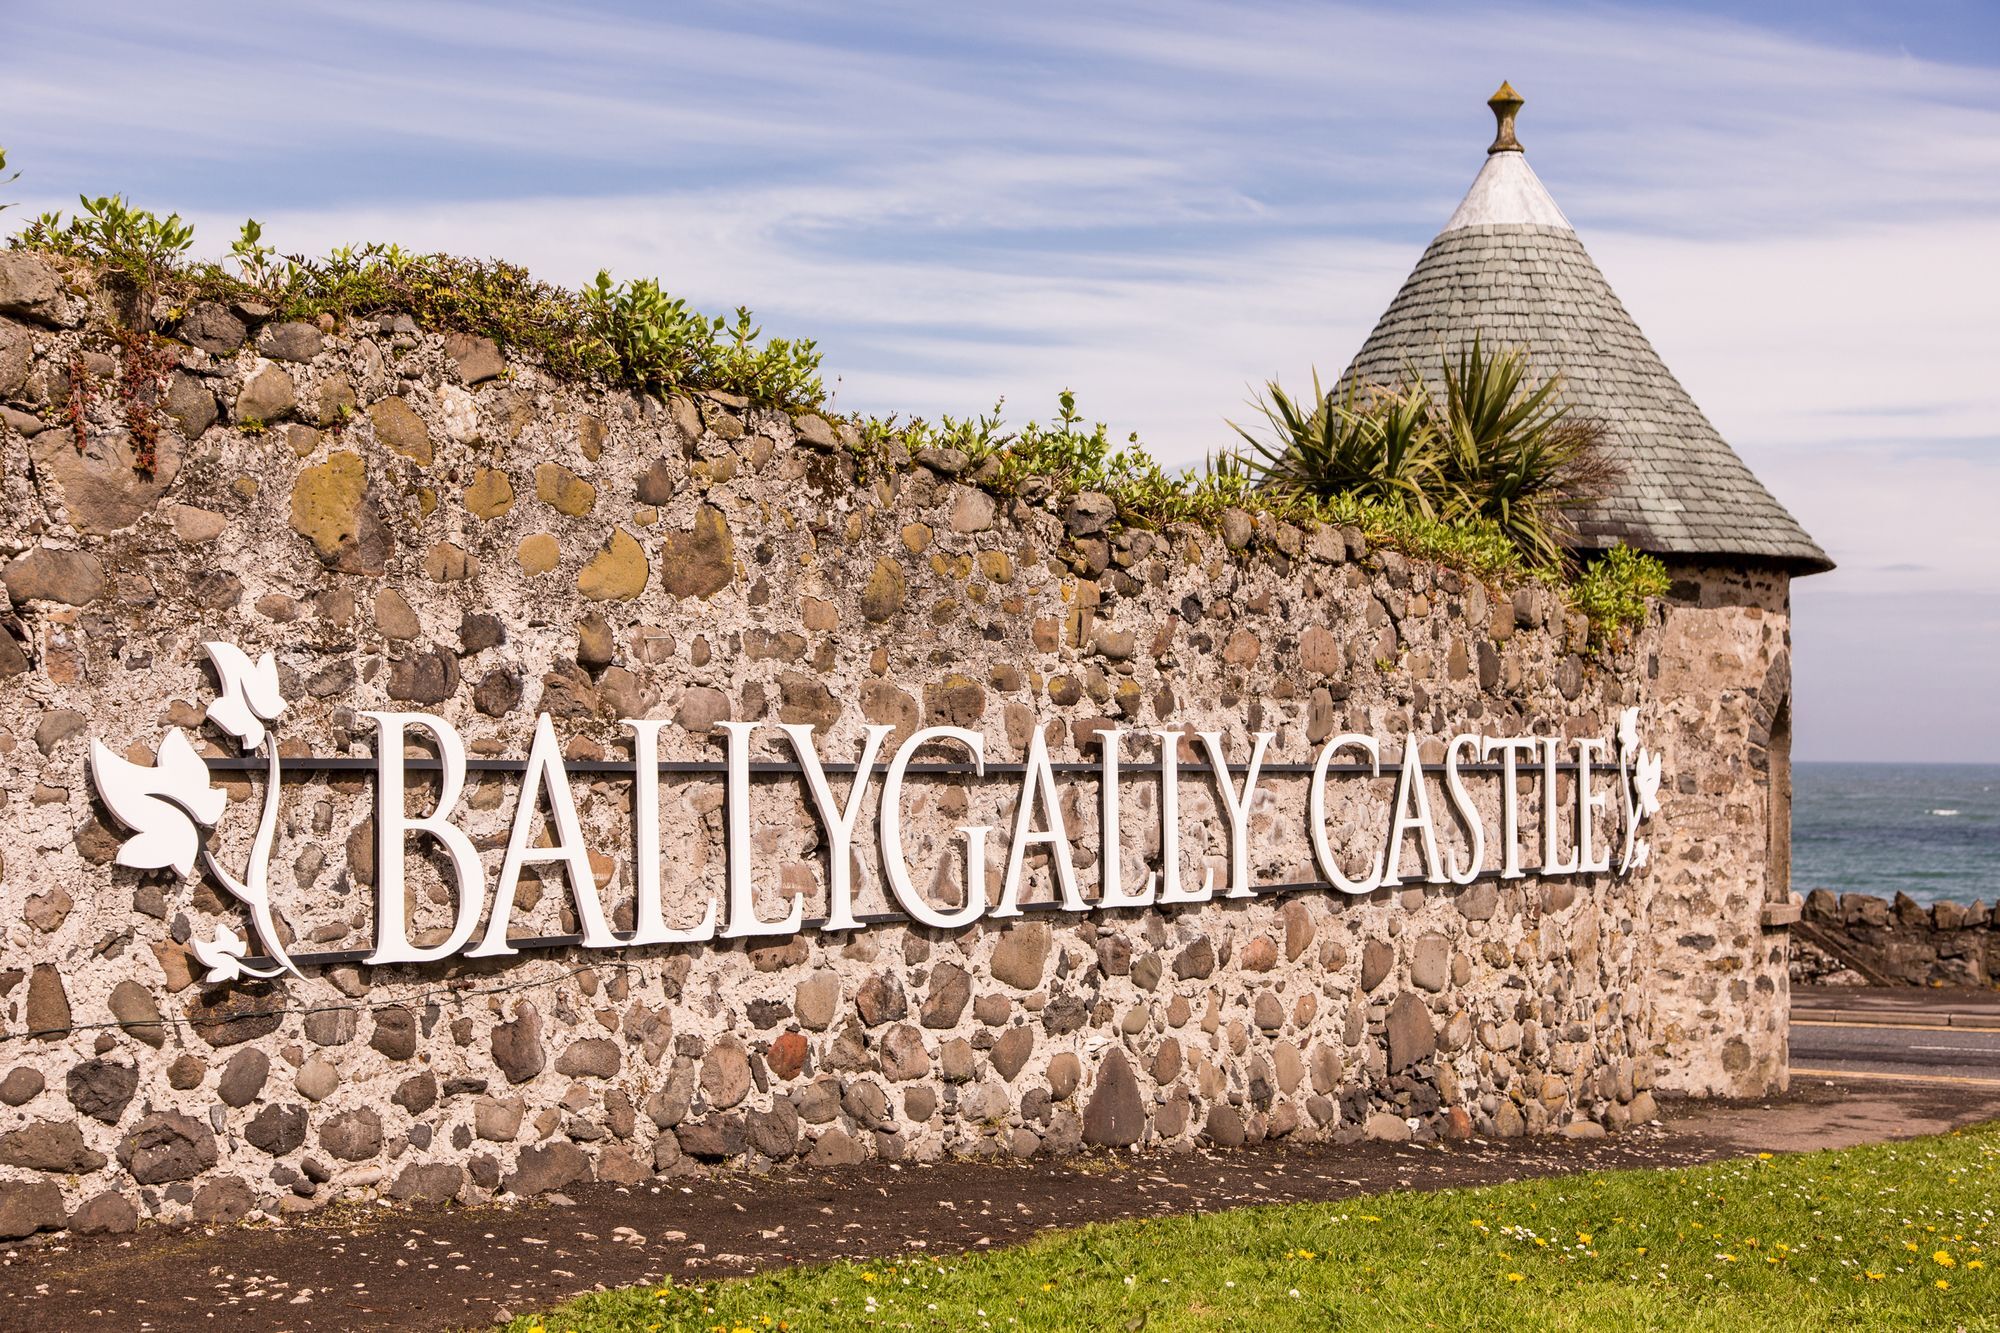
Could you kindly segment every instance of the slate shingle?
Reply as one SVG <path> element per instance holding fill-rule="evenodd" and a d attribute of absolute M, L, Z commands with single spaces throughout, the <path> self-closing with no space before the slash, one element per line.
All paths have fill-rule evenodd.
<path fill-rule="evenodd" d="M 1430 246 L 1349 367 L 1346 375 L 1379 384 L 1392 384 L 1413 364 L 1434 381 L 1443 357 L 1455 356 L 1477 336 L 1487 349 L 1523 348 L 1535 377 L 1561 373 L 1568 401 L 1609 428 L 1608 453 L 1622 473 L 1605 497 L 1577 514 L 1581 545 L 1595 549 L 1621 542 L 1658 554 L 1746 556 L 1793 565 L 1802 573 L 1830 569 L 1832 561 L 1729 447 L 1659 358 L 1572 231 L 1554 226 L 1508 224 L 1459 227 L 1441 234 Z"/>

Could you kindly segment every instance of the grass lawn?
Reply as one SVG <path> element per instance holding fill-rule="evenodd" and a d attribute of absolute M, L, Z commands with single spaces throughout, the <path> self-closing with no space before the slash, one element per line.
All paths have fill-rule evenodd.
<path fill-rule="evenodd" d="M 1851 1150 L 1767 1157 L 1692 1169 L 1584 1174 L 1461 1191 L 1380 1195 L 1331 1204 L 1261 1208 L 1054 1232 L 1024 1247 L 955 1258 L 909 1254 L 695 1285 L 676 1282 L 599 1294 L 511 1325 L 511 1333 L 607 1333 L 611 1330 L 1028 1329 L 1518 1329 L 2000 1329 L 2000 1123 L 1945 1136 Z"/>

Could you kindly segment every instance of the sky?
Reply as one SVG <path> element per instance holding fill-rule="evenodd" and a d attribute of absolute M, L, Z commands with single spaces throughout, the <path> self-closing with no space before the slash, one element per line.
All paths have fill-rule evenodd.
<path fill-rule="evenodd" d="M 10 57 L 0 89 L 0 139 L 21 179 L 0 190 L 0 231 L 27 214 L 106 192 L 196 221 L 198 251 L 220 255 L 247 215 L 286 253 L 366 240 L 513 260 L 564 284 L 649 275 L 708 310 L 751 305 L 767 333 L 817 338 L 841 410 L 971 414 L 1005 397 L 1010 418 L 1045 417 L 1065 386 L 1084 412 L 1180 464 L 1227 445 L 1257 385 L 1338 375 L 1478 170 L 1493 126 L 1483 101 L 1504 77 L 1528 99 L 1518 128 L 1532 163 L 1639 324 L 1722 433 L 1841 566 L 1795 585 L 1795 743 L 1798 758 L 2000 762 L 2000 188 L 2000 6 L 1970 3 L 1398 4 L 787 4 L 212 3 L 200 7 L 0 0 Z"/>

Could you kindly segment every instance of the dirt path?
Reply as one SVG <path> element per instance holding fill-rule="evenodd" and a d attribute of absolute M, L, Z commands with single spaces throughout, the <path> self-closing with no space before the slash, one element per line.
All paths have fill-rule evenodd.
<path fill-rule="evenodd" d="M 1375 1144 L 997 1164 L 869 1165 L 840 1172 L 660 1180 L 644 1186 L 578 1188 L 569 1200 L 449 1210 L 346 1209 L 274 1226 L 145 1230 L 137 1236 L 15 1245 L 0 1255 L 0 1330 L 141 1329 L 306 1330 L 471 1328 L 552 1304 L 598 1286 L 733 1275 L 779 1265 L 916 1251 L 950 1253 L 1018 1243 L 1049 1227 L 1257 1204 L 1327 1200 L 1394 1189 L 1439 1189 L 1590 1169 L 1682 1165 L 1770 1150 L 1835 1147 L 1938 1131 L 2000 1115 L 2000 1101 L 1975 1089 L 1815 1081 L 1769 1102 L 1670 1104 L 1667 1122 L 1600 1140 L 1535 1139 L 1426 1146 Z"/>

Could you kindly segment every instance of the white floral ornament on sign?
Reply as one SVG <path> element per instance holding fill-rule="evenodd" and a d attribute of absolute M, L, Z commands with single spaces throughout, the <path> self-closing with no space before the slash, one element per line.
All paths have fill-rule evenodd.
<path fill-rule="evenodd" d="M 1641 823 L 1653 818 L 1660 810 L 1659 792 L 1662 779 L 1662 757 L 1639 743 L 1637 726 L 1639 710 L 1635 707 L 1624 709 L 1620 716 L 1617 738 L 1621 796 L 1624 808 L 1625 838 L 1617 873 L 1623 875 L 1648 863 L 1651 844 L 1638 836 Z"/>
<path fill-rule="evenodd" d="M 257 942 L 276 965 L 266 970 L 245 965 L 249 943 L 228 925 L 220 925 L 213 940 L 194 940 L 195 955 L 209 970 L 205 981 L 215 983 L 246 977 L 270 979 L 286 971 L 301 976 L 281 943 L 269 897 L 269 863 L 276 836 L 281 767 L 276 742 L 268 727 L 285 709 L 273 657 L 267 652 L 255 662 L 231 643 L 209 642 L 202 646 L 217 674 L 221 692 L 208 708 L 206 718 L 235 739 L 246 753 L 261 749 L 267 760 L 264 802 L 248 865 L 241 880 L 224 869 L 207 846 L 202 832 L 217 826 L 229 802 L 226 793 L 209 785 L 208 767 L 181 730 L 173 730 L 161 744 L 155 765 L 134 764 L 93 740 L 89 761 L 94 785 L 112 814 L 133 834 L 121 844 L 116 863 L 139 869 L 169 869 L 184 877 L 191 872 L 197 851 L 216 880 L 248 909 Z"/>

